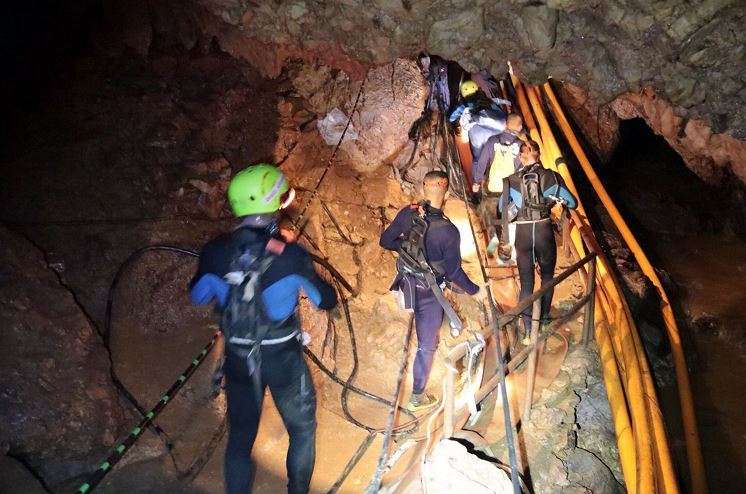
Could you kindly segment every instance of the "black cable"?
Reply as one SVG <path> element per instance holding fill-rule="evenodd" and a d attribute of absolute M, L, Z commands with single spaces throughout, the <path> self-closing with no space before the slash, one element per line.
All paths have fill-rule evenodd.
<path fill-rule="evenodd" d="M 498 323 L 498 308 L 493 298 L 487 274 L 479 248 L 468 202 L 466 198 L 466 192 L 464 172 L 459 164 L 459 171 L 457 175 L 463 192 L 466 211 L 475 244 L 478 259 L 486 286 L 487 295 L 493 319 L 493 332 L 497 349 L 498 373 L 500 380 L 500 392 L 503 404 L 506 443 L 508 451 L 509 461 L 512 474 L 510 475 L 514 494 L 521 494 L 521 488 L 518 473 L 516 449 L 506 384 L 506 366 L 501 346 Z M 452 136 L 445 135 L 447 145 L 452 145 Z M 452 154 L 448 153 L 450 168 L 455 168 L 453 161 L 451 160 Z M 441 117 L 444 121 L 446 117 Z"/>
<path fill-rule="evenodd" d="M 376 435 L 376 432 L 370 432 L 363 440 L 354 454 L 349 460 L 339 477 L 326 493 L 327 494 L 335 494 L 339 490 L 346 479 L 363 456 L 372 443 Z"/>
<path fill-rule="evenodd" d="M 109 288 L 105 312 L 103 330 L 101 334 L 102 339 L 109 356 L 110 365 L 109 367 L 111 379 L 119 391 L 125 398 L 138 412 L 141 418 L 146 416 L 147 411 L 129 390 L 120 379 L 116 373 L 110 346 L 110 337 L 114 298 L 119 281 L 121 277 L 128 267 L 138 259 L 146 252 L 159 250 L 175 252 L 196 256 L 198 255 L 196 252 L 178 247 L 163 245 L 150 245 L 137 250 L 130 255 L 119 267 Z M 173 449 L 173 442 L 165 431 L 157 424 L 157 423 L 153 422 L 148 425 L 158 436 L 162 437 L 169 452 Z"/>
<path fill-rule="evenodd" d="M 383 474 L 389 455 L 389 446 L 394 428 L 394 424 L 396 416 L 396 411 L 393 406 L 388 415 L 383 441 L 383 443 L 376 470 L 372 479 L 365 491 L 367 493 L 373 494 L 379 491 Z M 400 394 L 406 373 L 408 351 L 412 335 L 414 331 L 414 315 L 411 315 L 409 321 L 407 330 L 403 346 L 403 353 L 396 384 L 394 396 L 394 400 L 397 401 Z"/>
<path fill-rule="evenodd" d="M 298 214 L 293 222 L 294 226 L 298 227 L 298 231 L 303 231 L 307 222 L 307 218 L 302 224 L 299 224 L 299 220 L 303 217 L 312 201 L 316 195 L 321 184 L 325 178 L 342 143 L 349 127 L 352 121 L 353 116 L 356 109 L 365 85 L 365 77 L 361 83 L 361 84 L 345 127 L 322 173 L 305 204 L 301 211 Z"/>

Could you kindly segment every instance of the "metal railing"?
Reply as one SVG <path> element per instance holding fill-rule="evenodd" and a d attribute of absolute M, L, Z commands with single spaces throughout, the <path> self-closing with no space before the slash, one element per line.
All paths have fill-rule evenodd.
<path fill-rule="evenodd" d="M 499 331 L 505 331 L 506 326 L 521 316 L 526 309 L 532 307 L 532 325 L 529 345 L 511 357 L 506 366 L 508 372 L 513 372 L 528 358 L 528 382 L 524 404 L 522 420 L 529 420 L 535 382 L 534 378 L 543 343 L 581 309 L 585 307 L 585 319 L 583 329 L 583 344 L 588 345 L 593 337 L 593 315 L 595 308 L 595 267 L 596 253 L 591 253 L 569 267 L 537 290 L 529 297 L 519 302 L 516 306 L 499 317 L 496 323 Z M 586 293 L 562 316 L 554 321 L 541 332 L 539 322 L 540 306 L 542 296 L 589 263 L 589 268 L 586 274 Z M 443 437 L 453 437 L 459 427 L 468 420 L 470 412 L 465 405 L 456 410 L 456 363 L 467 356 L 469 349 L 467 345 L 461 344 L 451 349 L 445 359 L 446 376 L 444 382 Z M 496 390 L 501 381 L 500 374 L 495 374 L 476 390 L 474 401 L 478 404 L 482 403 L 490 394 Z"/>

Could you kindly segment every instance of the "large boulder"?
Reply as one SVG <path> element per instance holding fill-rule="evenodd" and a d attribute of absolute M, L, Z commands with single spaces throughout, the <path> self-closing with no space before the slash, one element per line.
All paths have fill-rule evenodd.
<path fill-rule="evenodd" d="M 0 363 L 0 438 L 13 457 L 21 459 L 50 486 L 89 470 L 115 440 L 124 418 L 109 372 L 107 352 L 91 324 L 75 301 L 70 291 L 61 284 L 54 272 L 48 267 L 43 254 L 28 241 L 4 227 L 0 228 L 0 345 L 4 353 Z"/>

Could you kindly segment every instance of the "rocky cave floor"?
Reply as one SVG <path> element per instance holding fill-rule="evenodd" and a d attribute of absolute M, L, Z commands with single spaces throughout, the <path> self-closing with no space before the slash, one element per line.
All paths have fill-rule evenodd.
<path fill-rule="evenodd" d="M 205 241 L 235 224 L 224 206 L 224 190 L 230 174 L 248 164 L 264 160 L 279 163 L 300 191 L 300 205 L 333 151 L 319 136 L 314 120 L 336 105 L 349 112 L 358 86 L 324 67 L 290 63 L 276 80 L 262 79 L 247 65 L 209 47 L 191 51 L 153 55 L 147 60 L 125 57 L 111 59 L 79 58 L 61 73 L 57 87 L 39 95 L 39 109 L 22 115 L 7 148 L 0 197 L 4 205 L 4 235 L 14 247 L 13 258 L 41 268 L 45 283 L 60 292 L 85 325 L 103 329 L 107 290 L 118 268 L 130 253 L 147 244 L 165 243 L 196 249 Z M 407 321 L 387 292 L 394 268 L 393 256 L 377 247 L 380 231 L 413 196 L 387 166 L 365 176 L 346 162 L 361 155 L 342 151 L 318 193 L 330 214 L 316 203 L 310 210 L 307 233 L 334 265 L 361 293 L 349 301 L 361 363 L 356 384 L 386 397 L 392 393 Z M 521 429 L 520 438 L 536 492 L 616 492 L 621 489 L 617 451 L 597 355 L 577 345 L 583 316 L 577 316 L 561 334 L 571 342 L 566 357 L 544 371 L 531 422 Z M 148 253 L 122 275 L 115 300 L 110 341 L 112 365 L 124 383 L 145 406 L 153 404 L 216 330 L 210 312 L 190 306 L 185 287 L 195 267 L 194 258 L 168 253 Z M 223 398 L 207 396 L 215 352 L 157 421 L 174 445 L 170 453 L 150 430 L 105 481 L 104 492 L 222 492 Z M 10 454 L 23 460 L 55 492 L 76 487 L 72 476 L 90 471 L 136 418 L 122 400 L 109 402 L 112 419 L 101 435 L 70 450 L 62 435 L 46 434 L 50 450 L 61 452 L 54 461 L 11 449 Z M 340 387 L 313 369 L 319 398 L 318 459 L 312 489 L 322 493 L 332 484 L 366 433 L 343 419 L 339 402 Z M 288 438 L 270 401 L 266 400 L 262 426 L 254 451 L 258 463 L 256 492 L 276 492 L 284 486 L 284 453 Z M 397 61 L 379 73 L 368 78 L 363 99 L 370 98 L 363 118 L 390 118 L 399 104 L 393 73 L 401 67 L 407 78 L 417 73 L 411 62 Z M 446 209 L 461 231 L 466 270 L 477 280 L 479 276 L 463 204 L 452 198 Z M 343 321 L 336 321 L 339 344 L 336 357 L 324 356 L 324 362 L 346 378 L 351 367 L 350 341 Z M 381 444 L 377 439 L 341 491 L 358 492 L 367 484 Z M 386 409 L 352 396 L 349 409 L 364 422 L 382 426 Z M 455 304 L 472 328 L 484 329 L 483 305 L 456 295 Z M 554 304 L 561 312 L 583 293 L 576 274 L 558 288 Z M 311 348 L 318 353 L 328 324 L 324 315 L 304 310 L 304 319 L 313 337 Z M 53 349 L 28 346 L 17 353 L 51 362 L 50 375 L 56 374 Z M 495 283 L 501 302 L 514 303 L 514 279 Z M 5 456 L 2 476 L 18 485 L 19 466 Z M 402 120 L 389 127 L 403 142 L 410 121 Z M 82 341 L 102 357 L 104 348 L 90 332 Z M 44 380 L 59 395 L 66 395 L 66 380 Z M 443 368 L 439 361 L 431 379 L 431 390 L 436 393 Z M 494 451 L 507 464 L 500 438 L 495 438 Z M 46 301 L 29 299 L 29 305 L 12 310 L 27 311 Z M 547 354 L 564 352 L 563 344 L 550 343 Z M 97 369 L 104 373 L 107 364 L 99 360 Z M 86 432 L 86 422 L 75 426 Z M 87 371 L 82 362 L 76 372 Z"/>

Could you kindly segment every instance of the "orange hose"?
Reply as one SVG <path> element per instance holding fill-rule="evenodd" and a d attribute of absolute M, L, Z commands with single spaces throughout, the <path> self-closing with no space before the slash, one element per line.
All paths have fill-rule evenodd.
<path fill-rule="evenodd" d="M 617 322 L 627 319 L 625 324 L 631 329 L 626 334 L 632 338 L 631 348 L 636 355 L 643 381 L 644 391 L 643 399 L 647 401 L 648 420 L 652 427 L 652 431 L 655 442 L 658 476 L 661 481 L 660 486 L 663 492 L 678 492 L 676 476 L 657 397 L 654 384 L 645 353 L 627 303 L 623 296 L 614 297 L 618 302 L 621 312 Z M 546 140 L 551 143 L 552 157 L 561 155 L 560 151 L 553 136 L 542 107 L 540 105 L 540 95 L 538 87 L 532 87 L 528 89 L 530 99 L 542 128 L 542 133 L 548 136 Z M 620 294 L 620 282 L 612 272 L 612 282 L 615 287 L 614 293 Z M 569 172 L 563 163 L 560 172 L 569 177 Z"/>
<path fill-rule="evenodd" d="M 589 181 L 630 249 L 634 255 L 643 272 L 657 288 L 661 299 L 661 308 L 671 346 L 677 381 L 691 481 L 692 494 L 707 494 L 707 484 L 696 420 L 690 382 L 679 331 L 668 297 L 654 268 L 608 194 L 589 161 L 558 101 L 549 83 L 545 83 L 544 89 L 557 121 L 566 137 Z"/>

